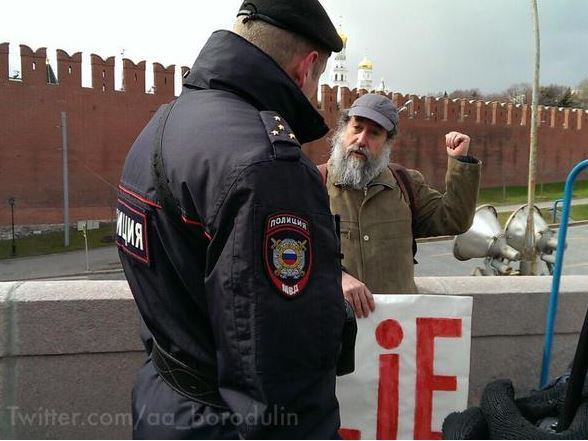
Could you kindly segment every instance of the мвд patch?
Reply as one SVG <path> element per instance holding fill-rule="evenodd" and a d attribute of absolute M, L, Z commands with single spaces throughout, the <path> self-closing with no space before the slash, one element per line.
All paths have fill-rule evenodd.
<path fill-rule="evenodd" d="M 302 293 L 308 282 L 312 269 L 312 243 L 309 222 L 301 216 L 289 213 L 280 213 L 269 216 L 267 220 L 264 237 L 264 256 L 265 266 L 271 281 L 281 294 L 288 298 L 294 298 Z"/>

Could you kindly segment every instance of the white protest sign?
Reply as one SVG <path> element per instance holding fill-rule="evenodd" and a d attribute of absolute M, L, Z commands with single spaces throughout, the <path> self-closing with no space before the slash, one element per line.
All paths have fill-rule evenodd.
<path fill-rule="evenodd" d="M 376 310 L 366 318 L 358 319 L 358 330 L 355 359 L 355 373 L 337 379 L 337 394 L 341 408 L 341 436 L 345 439 L 441 439 L 441 423 L 450 412 L 464 410 L 467 406 L 470 354 L 472 297 L 425 295 L 375 295 Z"/>

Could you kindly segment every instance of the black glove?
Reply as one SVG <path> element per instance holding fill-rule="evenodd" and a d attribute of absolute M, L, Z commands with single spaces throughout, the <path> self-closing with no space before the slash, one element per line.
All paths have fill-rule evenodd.
<path fill-rule="evenodd" d="M 583 402 L 579 408 L 568 430 L 558 433 L 546 429 L 540 428 L 535 425 L 542 418 L 558 415 L 565 395 L 566 383 L 556 384 L 551 388 L 533 393 L 529 396 L 515 401 L 512 383 L 508 380 L 499 380 L 487 385 L 482 396 L 481 409 L 477 408 L 468 409 L 464 412 L 454 413 L 447 417 L 443 425 L 443 439 L 588 439 L 588 401 Z"/>
<path fill-rule="evenodd" d="M 558 417 L 562 409 L 566 394 L 569 379 L 569 375 L 564 375 L 552 383 L 542 390 L 531 391 L 530 395 L 516 400 L 517 406 L 525 418 L 533 423 L 535 423 L 541 419 L 549 417 Z"/>
<path fill-rule="evenodd" d="M 481 410 L 479 407 L 473 407 L 461 412 L 453 412 L 447 416 L 443 423 L 442 428 L 443 439 L 450 440 L 488 439 L 489 439 L 489 434 L 487 425 Z"/>
<path fill-rule="evenodd" d="M 522 415 L 531 422 L 535 422 L 546 417 L 556 417 L 561 414 L 566 396 L 566 393 L 569 380 L 569 371 L 555 380 L 542 390 L 532 391 L 530 395 L 526 397 L 517 399 L 516 403 L 520 410 Z M 588 401 L 588 380 L 584 385 L 582 396 L 584 401 Z"/>
<path fill-rule="evenodd" d="M 481 406 L 489 428 L 490 439 L 588 439 L 588 402 L 584 402 L 579 408 L 568 430 L 558 433 L 553 432 L 539 428 L 528 420 L 524 418 L 514 399 L 514 390 L 511 382 L 507 380 L 500 380 L 488 385 L 483 394 Z M 552 404 L 545 402 L 544 406 L 539 405 L 538 401 L 529 397 L 529 401 L 533 401 L 535 409 L 543 409 L 549 411 L 557 407 L 557 403 L 554 399 Z M 544 394 L 543 390 L 539 395 Z"/>
<path fill-rule="evenodd" d="M 542 419 L 552 417 L 557 417 L 561 411 L 565 398 L 566 390 L 569 378 L 569 373 L 555 380 L 544 389 L 537 391 L 532 391 L 530 395 L 516 400 L 516 405 L 525 419 L 534 424 Z M 445 420 L 443 426 L 443 433 L 444 439 L 489 439 L 489 430 L 484 415 L 479 407 L 473 407 L 463 412 L 455 412 L 449 415 Z"/>

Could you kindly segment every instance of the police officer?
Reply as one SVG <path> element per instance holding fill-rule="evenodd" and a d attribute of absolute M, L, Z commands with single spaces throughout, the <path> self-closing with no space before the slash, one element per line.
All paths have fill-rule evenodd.
<path fill-rule="evenodd" d="M 331 52 L 342 50 L 342 41 L 318 0 L 255 0 L 242 3 L 233 31 L 214 31 L 194 63 L 178 99 L 160 109 L 135 141 L 126 160 L 121 180 L 117 213 L 117 242 L 125 273 L 148 332 L 144 337 L 148 358 L 137 377 L 132 400 L 134 438 L 335 438 L 340 423 L 338 403 L 335 396 L 335 375 L 345 317 L 345 306 L 341 288 L 341 267 L 335 225 L 321 178 L 313 163 L 303 154 L 299 145 L 322 137 L 328 129 L 308 98 L 316 94 L 318 82 Z"/>

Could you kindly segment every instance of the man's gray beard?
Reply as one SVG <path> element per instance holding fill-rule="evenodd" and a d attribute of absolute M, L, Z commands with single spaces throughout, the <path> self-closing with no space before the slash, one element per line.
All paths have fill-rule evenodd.
<path fill-rule="evenodd" d="M 329 161 L 333 177 L 333 181 L 339 184 L 359 190 L 363 189 L 384 170 L 388 167 L 391 148 L 389 142 L 385 145 L 379 155 L 375 157 L 371 155 L 367 149 L 358 147 L 354 144 L 353 148 L 359 150 L 366 155 L 366 159 L 360 159 L 351 154 L 347 156 L 346 155 L 349 150 L 343 146 L 343 130 L 339 130 L 332 139 L 331 155 Z"/>

